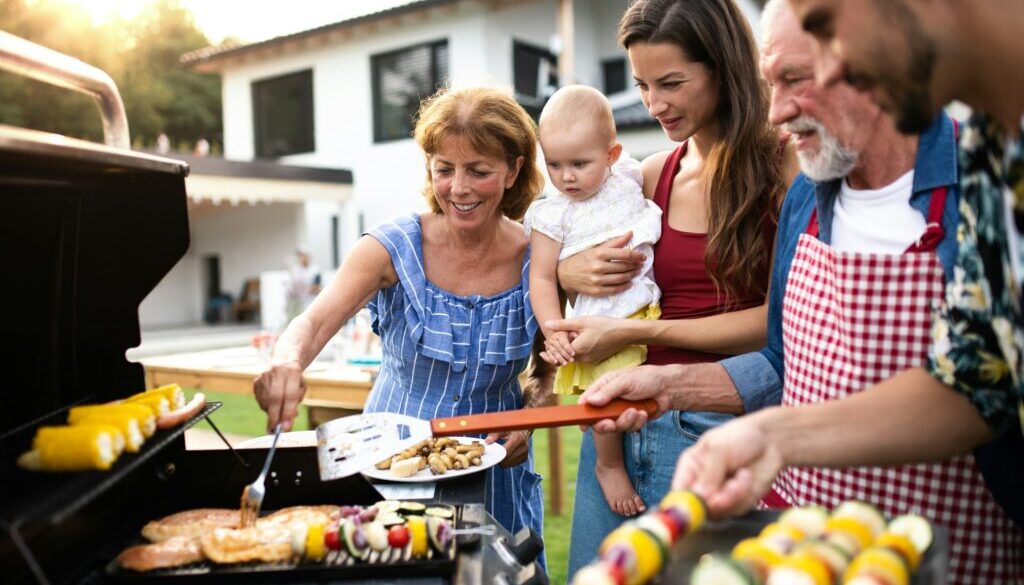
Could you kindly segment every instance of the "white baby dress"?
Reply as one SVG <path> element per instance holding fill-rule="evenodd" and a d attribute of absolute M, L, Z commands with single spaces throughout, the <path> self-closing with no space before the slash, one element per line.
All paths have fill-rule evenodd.
<path fill-rule="evenodd" d="M 523 220 L 527 231 L 536 230 L 561 243 L 559 261 L 630 231 L 633 233 L 629 247 L 645 254 L 643 270 L 633 279 L 631 287 L 623 292 L 605 297 L 578 296 L 573 308 L 573 316 L 603 315 L 611 317 L 624 318 L 660 300 L 660 292 L 654 280 L 653 267 L 653 245 L 660 237 L 662 211 L 654 202 L 645 198 L 642 190 L 643 178 L 639 161 L 623 154 L 595 195 L 583 201 L 575 201 L 558 192 L 548 195 L 532 204 Z"/>

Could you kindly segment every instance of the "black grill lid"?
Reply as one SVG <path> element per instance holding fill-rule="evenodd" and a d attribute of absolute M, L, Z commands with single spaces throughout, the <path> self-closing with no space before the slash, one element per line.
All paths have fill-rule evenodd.
<path fill-rule="evenodd" d="M 2 312 L 0 334 L 0 387 L 6 403 L 0 422 L 0 439 L 44 416 L 78 402 L 111 400 L 145 389 L 142 366 L 126 361 L 125 351 L 140 344 L 138 310 L 140 303 L 189 248 L 185 183 L 188 167 L 184 163 L 39 132 L 0 126 L 0 308 Z"/>

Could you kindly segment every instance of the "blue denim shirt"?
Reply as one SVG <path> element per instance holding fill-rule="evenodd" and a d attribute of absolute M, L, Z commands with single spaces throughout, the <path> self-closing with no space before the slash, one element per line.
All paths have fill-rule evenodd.
<path fill-rule="evenodd" d="M 816 184 L 801 173 L 789 189 L 780 214 L 769 296 L 768 321 L 768 346 L 759 351 L 728 358 L 720 362 L 729 374 L 741 398 L 746 413 L 781 403 L 784 371 L 782 329 L 782 304 L 790 267 L 794 257 L 799 236 L 805 232 L 813 209 L 817 206 L 820 227 L 819 239 L 826 244 L 830 244 L 834 204 L 840 192 L 841 180 Z M 960 217 L 956 143 L 953 122 L 945 113 L 940 113 L 926 131 L 920 136 L 914 171 L 913 194 L 909 203 L 926 218 L 933 188 L 945 186 L 949 189 L 942 220 L 945 234 L 936 251 L 944 269 L 947 282 L 951 279 L 957 246 L 956 232 Z M 705 413 L 680 413 L 681 424 L 697 435 L 728 416 Z"/>

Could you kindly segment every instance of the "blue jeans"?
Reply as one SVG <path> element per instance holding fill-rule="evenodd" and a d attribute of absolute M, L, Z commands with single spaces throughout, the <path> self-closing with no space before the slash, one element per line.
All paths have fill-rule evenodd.
<path fill-rule="evenodd" d="M 669 490 L 678 458 L 683 450 L 695 443 L 704 430 L 728 420 L 730 416 L 705 413 L 686 413 L 670 412 L 646 425 L 640 432 L 623 435 L 623 452 L 626 469 L 635 489 L 648 507 L 656 506 Z M 592 433 L 588 431 L 583 437 L 579 461 L 571 533 L 568 571 L 570 581 L 577 570 L 594 560 L 603 538 L 627 519 L 610 509 L 594 473 L 596 454 Z"/>

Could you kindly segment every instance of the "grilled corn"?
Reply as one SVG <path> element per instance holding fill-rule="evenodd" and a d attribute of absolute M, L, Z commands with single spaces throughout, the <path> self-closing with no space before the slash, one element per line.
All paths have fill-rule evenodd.
<path fill-rule="evenodd" d="M 84 419 L 97 413 L 109 414 L 123 412 L 136 420 L 142 435 L 146 438 L 152 436 L 156 429 L 156 417 L 151 408 L 141 404 L 129 403 L 118 403 L 114 404 L 90 405 L 75 407 L 70 410 L 68 416 L 68 423 L 73 425 Z"/>
<path fill-rule="evenodd" d="M 170 384 L 146 391 L 134 395 L 126 399 L 127 402 L 132 402 L 144 398 L 148 398 L 154 396 L 161 396 L 168 400 L 169 410 L 175 410 L 184 406 L 186 402 L 184 393 L 178 384 Z"/>
<path fill-rule="evenodd" d="M 33 442 L 33 450 L 22 455 L 18 461 L 19 465 L 28 469 L 52 471 L 77 471 L 94 469 L 103 470 L 109 469 L 117 457 L 115 450 L 115 438 L 120 432 L 115 426 L 96 424 L 83 424 L 72 426 L 39 427 Z"/>

